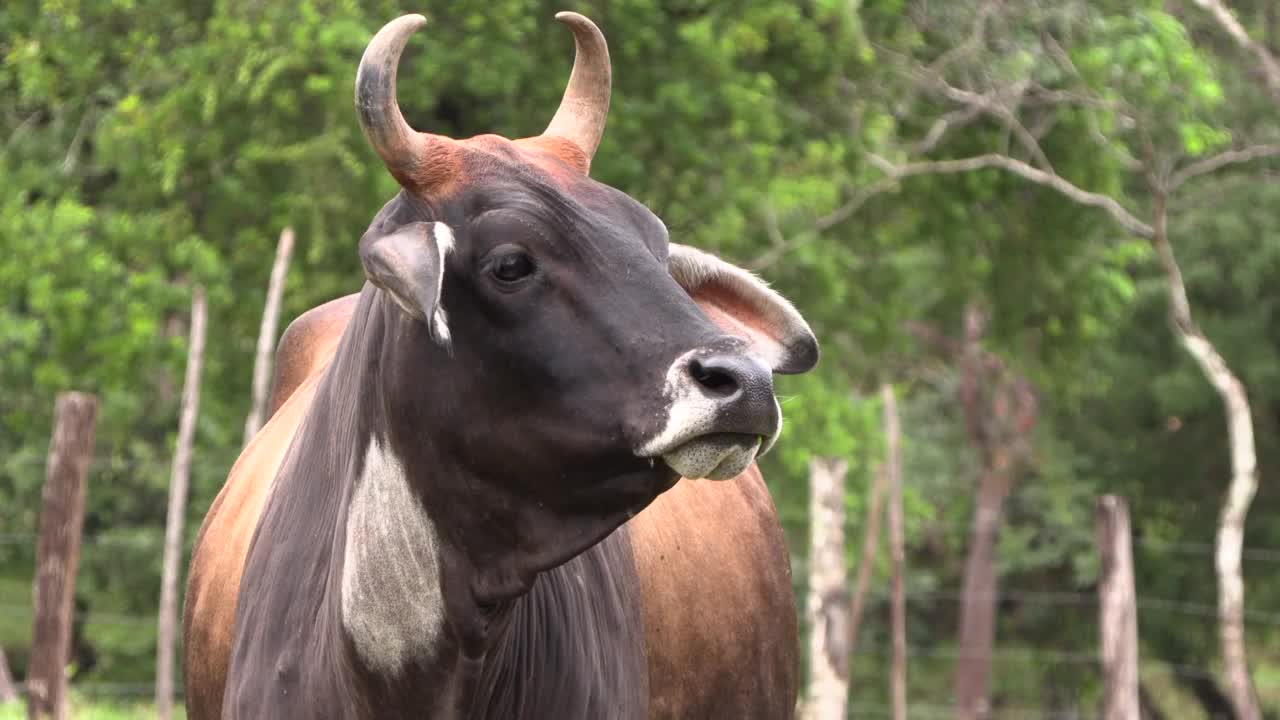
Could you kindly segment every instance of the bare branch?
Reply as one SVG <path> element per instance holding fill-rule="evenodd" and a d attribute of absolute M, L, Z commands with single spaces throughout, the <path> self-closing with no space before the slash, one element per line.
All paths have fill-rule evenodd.
<path fill-rule="evenodd" d="M 1058 91 L 1036 88 L 1028 99 L 1034 104 L 1070 104 L 1082 107 L 1089 111 L 1100 109 L 1112 110 L 1124 122 L 1135 125 L 1134 112 L 1122 101 L 1096 97 L 1089 90 L 1088 84 L 1066 51 L 1051 32 L 1045 31 L 1041 33 L 1041 44 L 1051 59 L 1075 80 L 1082 92 Z M 1112 142 L 1103 131 L 1096 112 L 1085 112 L 1090 133 L 1101 148 L 1115 155 L 1129 171 L 1141 169 L 1141 163 L 1124 149 L 1122 144 Z"/>
<path fill-rule="evenodd" d="M 1034 135 L 1027 130 L 1011 108 L 1016 106 L 1032 84 L 1024 79 L 986 93 L 980 93 L 958 87 L 948 82 L 943 75 L 931 67 L 922 66 L 917 63 L 909 63 L 908 72 L 919 82 L 929 86 L 945 98 L 975 111 L 987 114 L 995 118 L 1015 137 L 1040 169 L 1052 172 L 1052 167 Z"/>
<path fill-rule="evenodd" d="M 1041 43 L 1050 57 L 1064 70 L 1083 84 L 1083 77 L 1074 63 L 1069 54 L 1062 46 L 1052 32 L 1045 30 L 1040 35 Z"/>
<path fill-rule="evenodd" d="M 926 135 L 912 147 L 912 154 L 920 155 L 927 154 L 935 149 L 945 134 L 951 130 L 965 126 L 982 114 L 982 108 L 977 106 L 970 106 L 962 109 L 953 111 L 942 116 L 935 121 Z"/>
<path fill-rule="evenodd" d="M 87 109 L 84 113 L 69 146 L 61 166 L 62 175 L 68 175 L 72 173 L 78 164 L 80 152 L 86 137 L 86 132 L 91 121 L 92 109 Z"/>
<path fill-rule="evenodd" d="M 770 248 L 745 264 L 746 268 L 754 272 L 758 272 L 769 267 L 795 248 L 817 238 L 824 232 L 846 221 L 860 210 L 869 200 L 894 188 L 898 183 L 897 177 L 887 175 L 858 192 L 844 205 L 815 221 L 811 232 L 778 242 L 782 237 L 780 230 L 775 237 L 774 228 L 767 229 L 774 244 Z"/>
<path fill-rule="evenodd" d="M 886 172 L 885 176 L 858 192 L 843 206 L 815 221 L 812 232 L 771 248 L 746 264 L 751 271 L 760 271 L 770 266 L 794 248 L 810 241 L 847 220 L 860 210 L 869 200 L 896 187 L 900 180 L 911 176 L 935 174 L 953 174 L 985 169 L 1001 169 L 1033 182 L 1052 189 L 1080 204 L 1105 210 L 1127 231 L 1146 240 L 1152 237 L 1152 227 L 1139 219 L 1111 196 L 1085 190 L 1056 174 L 1038 169 L 1023 161 L 999 154 L 988 154 L 960 159 L 912 162 L 902 165 L 894 165 L 886 159 L 873 153 L 867 153 L 869 161 Z"/>
<path fill-rule="evenodd" d="M 1039 168 L 1052 173 L 1053 169 L 1049 160 L 1042 150 L 1036 136 L 1028 130 L 1011 109 L 1002 104 L 994 104 L 990 111 L 998 117 L 1019 141 L 1023 148 L 1028 152 Z M 1020 99 L 1026 92 L 1027 83 L 1018 83 L 1016 99 Z"/>
<path fill-rule="evenodd" d="M 930 64 L 928 69 L 933 73 L 942 74 L 951 63 L 958 58 L 982 46 L 986 41 L 986 30 L 987 22 L 997 8 L 998 2 L 986 2 L 977 11 L 970 33 L 964 41 L 942 53 Z"/>
<path fill-rule="evenodd" d="M 1193 0 L 1195 4 L 1212 14 L 1219 25 L 1241 48 L 1253 54 L 1257 60 L 1267 86 L 1273 98 L 1280 104 L 1280 63 L 1265 46 L 1252 39 L 1223 0 Z"/>
<path fill-rule="evenodd" d="M 934 174 L 951 174 L 991 168 L 1002 169 L 1028 180 L 1055 190 L 1077 203 L 1105 210 L 1123 227 L 1132 234 L 1144 238 L 1152 237 L 1152 227 L 1136 217 L 1115 199 L 1109 196 L 1084 190 L 1056 174 L 1038 169 L 1025 162 L 1004 155 L 987 154 L 963 159 L 914 162 L 896 167 L 894 176 L 899 179 L 915 175 Z"/>
<path fill-rule="evenodd" d="M 1226 411 L 1231 462 L 1231 474 L 1226 499 L 1220 512 L 1215 553 L 1215 568 L 1218 580 L 1219 639 L 1230 700 L 1236 716 L 1248 720 L 1260 720 L 1262 716 L 1255 691 L 1250 681 L 1246 652 L 1244 621 L 1244 585 L 1241 572 L 1241 550 L 1246 516 L 1257 489 L 1259 479 L 1253 420 L 1245 386 L 1193 318 L 1182 274 L 1167 234 L 1167 204 L 1164 195 L 1157 195 L 1153 213 L 1155 225 L 1152 243 L 1166 276 L 1169 299 L 1169 317 L 1172 330 L 1220 396 Z"/>
<path fill-rule="evenodd" d="M 1198 176 L 1214 172 L 1229 165 L 1243 163 L 1270 157 L 1280 156 L 1280 145 L 1254 145 L 1243 148 L 1230 150 L 1190 164 L 1173 174 L 1168 182 L 1168 188 L 1171 192 L 1187 181 Z"/>
<path fill-rule="evenodd" d="M 41 112 L 37 111 L 31 113 L 20 123 L 14 129 L 5 143 L 7 147 L 17 143 L 28 130 L 34 126 L 41 116 Z"/>

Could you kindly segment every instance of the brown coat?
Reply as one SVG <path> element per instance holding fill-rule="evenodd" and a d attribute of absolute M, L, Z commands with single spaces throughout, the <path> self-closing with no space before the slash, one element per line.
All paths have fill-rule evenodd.
<path fill-rule="evenodd" d="M 798 682 L 798 644 L 789 558 L 772 500 L 756 465 L 736 478 L 722 482 L 682 480 L 625 525 L 638 570 L 649 678 L 650 716 L 656 718 L 790 718 L 793 714 Z M 220 717 L 230 655 L 240 579 L 248 549 L 271 482 L 354 309 L 356 294 L 319 306 L 295 320 L 285 332 L 278 350 L 270 420 L 244 451 L 203 522 L 192 561 L 184 611 L 186 688 L 189 717 L 198 720 Z"/>

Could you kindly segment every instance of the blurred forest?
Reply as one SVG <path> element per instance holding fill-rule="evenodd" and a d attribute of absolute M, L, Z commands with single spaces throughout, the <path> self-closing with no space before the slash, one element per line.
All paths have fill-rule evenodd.
<path fill-rule="evenodd" d="M 401 69 L 399 103 L 415 128 L 460 137 L 491 131 L 515 138 L 540 132 L 556 106 L 572 61 L 572 37 L 552 16 L 569 8 L 595 19 L 610 40 L 615 86 L 609 122 L 591 174 L 644 202 L 666 221 L 674 240 L 712 251 L 758 272 L 798 305 L 824 345 L 816 372 L 780 380 L 787 434 L 762 465 L 788 532 L 802 609 L 808 540 L 808 462 L 814 455 L 846 459 L 847 567 L 856 573 L 868 488 L 885 454 L 878 387 L 892 382 L 901 402 L 910 717 L 950 716 L 962 579 L 988 446 L 1017 447 L 1006 476 L 994 559 L 999 586 L 990 698 L 995 717 L 1095 717 L 1100 692 L 1093 501 L 1105 492 L 1127 497 L 1132 511 L 1143 700 L 1151 718 L 1233 717 L 1219 641 L 1214 553 L 1219 516 L 1233 473 L 1223 401 L 1173 331 L 1159 237 L 1176 253 L 1195 321 L 1248 391 L 1261 481 L 1244 529 L 1245 635 L 1252 681 L 1265 712 L 1280 716 L 1280 500 L 1271 482 L 1280 460 L 1280 182 L 1276 182 L 1280 82 L 1266 73 L 1280 49 L 1280 8 L 1272 0 L 1232 0 L 1244 35 L 1231 33 L 1208 0 L 733 0 L 623 0 L 394 3 L 308 0 L 299 3 L 29 0 L 0 5 L 0 644 L 20 680 L 30 644 L 32 558 L 55 393 L 75 388 L 101 397 L 77 596 L 73 687 L 112 697 L 151 694 L 162 539 L 193 282 L 208 288 L 209 331 L 187 524 L 188 545 L 241 446 L 258 328 L 277 236 L 290 225 L 298 238 L 285 289 L 282 325 L 312 306 L 360 287 L 356 241 L 396 185 L 364 141 L 351 105 L 355 65 L 374 30 L 403 12 L 423 12 L 431 24 L 411 42 Z M 850 717 L 888 717 L 888 553 L 879 553 L 851 674 Z M 1024 400 L 1012 441 L 976 431 L 972 411 L 1006 417 L 1005 387 Z M 976 352 L 988 370 L 975 398 L 965 364 Z"/>

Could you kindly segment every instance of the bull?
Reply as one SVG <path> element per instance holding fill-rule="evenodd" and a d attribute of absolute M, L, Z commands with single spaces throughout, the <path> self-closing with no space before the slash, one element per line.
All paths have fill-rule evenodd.
<path fill-rule="evenodd" d="M 772 502 L 754 461 L 776 442 L 782 424 L 771 376 L 808 371 L 818 360 L 817 340 L 795 307 L 752 275 L 707 253 L 671 242 L 662 221 L 638 201 L 588 177 L 609 107 L 611 72 L 605 38 L 591 21 L 574 13 L 558 14 L 575 37 L 575 62 L 560 107 L 542 135 L 512 140 L 491 134 L 460 140 L 413 130 L 400 114 L 395 94 L 399 56 L 425 18 L 413 14 L 391 21 L 373 37 L 358 67 L 354 101 L 365 137 L 402 188 L 376 215 L 358 245 L 366 282 L 359 292 L 315 308 L 291 323 L 279 346 L 270 420 L 242 452 L 202 524 L 193 553 L 184 609 L 184 668 L 189 718 L 509 718 L 791 717 L 796 697 L 797 643 L 788 558 Z"/>

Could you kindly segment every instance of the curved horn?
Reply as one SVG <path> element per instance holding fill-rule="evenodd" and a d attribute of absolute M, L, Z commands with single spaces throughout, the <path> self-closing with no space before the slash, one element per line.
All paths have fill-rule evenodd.
<path fill-rule="evenodd" d="M 570 27 L 575 39 L 575 59 L 570 78 L 558 110 L 543 134 L 562 137 L 571 141 L 586 154 L 589 163 L 601 140 L 609 107 L 611 87 L 611 70 L 608 49 L 604 36 L 596 25 L 586 17 L 574 12 L 559 12 L 555 18 Z"/>
<path fill-rule="evenodd" d="M 426 18 L 417 13 L 400 17 L 384 25 L 369 43 L 361 59 L 355 82 L 355 104 L 363 132 L 378 155 L 398 179 L 409 169 L 421 163 L 428 144 L 427 139 L 409 126 L 400 111 L 396 97 L 396 83 L 398 62 L 411 34 L 426 23 Z"/>

